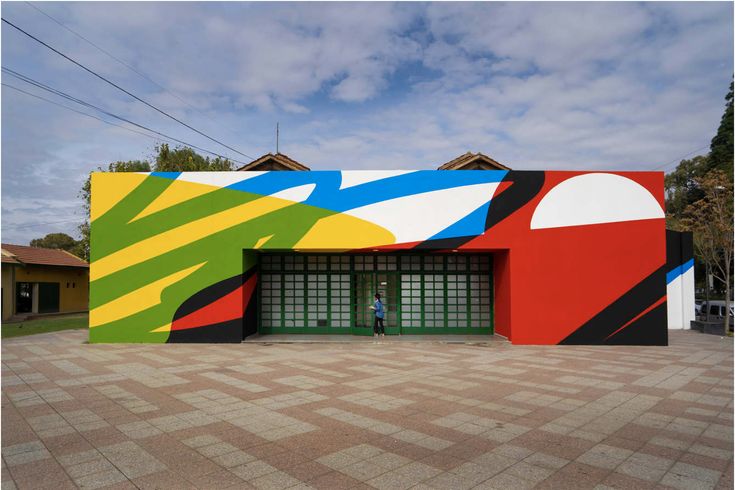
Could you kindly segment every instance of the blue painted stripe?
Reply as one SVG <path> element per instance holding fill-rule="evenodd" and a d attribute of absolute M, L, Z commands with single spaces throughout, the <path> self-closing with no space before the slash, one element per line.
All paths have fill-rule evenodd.
<path fill-rule="evenodd" d="M 674 268 L 671 271 L 667 272 L 666 277 L 667 285 L 693 267 L 694 263 L 693 259 L 690 260 L 683 264 Z"/>
<path fill-rule="evenodd" d="M 151 172 L 150 175 L 152 176 L 166 178 L 174 180 L 178 178 L 181 174 L 181 172 Z"/>
<path fill-rule="evenodd" d="M 476 236 L 485 232 L 485 226 L 490 200 L 468 214 L 451 225 L 430 238 L 431 240 L 468 236 Z"/>
<path fill-rule="evenodd" d="M 270 195 L 291 188 L 308 184 L 316 184 L 316 188 L 304 203 L 305 204 L 337 212 L 343 212 L 364 206 L 411 195 L 472 185 L 501 182 L 508 171 L 490 171 L 486 170 L 468 171 L 448 171 L 420 170 L 363 183 L 340 190 L 342 171 L 271 171 L 231 184 L 225 188 L 261 195 Z M 488 203 L 434 237 L 464 236 L 455 233 L 473 235 L 484 232 L 484 223 Z M 162 178 L 177 179 L 181 172 L 154 172 L 150 174 Z"/>
<path fill-rule="evenodd" d="M 311 195 L 304 203 L 310 205 L 338 212 L 342 212 L 363 206 L 401 197 L 427 192 L 477 184 L 501 182 L 508 171 L 442 171 L 424 170 L 393 176 L 340 190 L 341 171 L 282 172 L 274 171 L 231 185 L 227 188 L 264 195 L 267 195 L 296 186 L 314 183 L 317 187 Z"/>

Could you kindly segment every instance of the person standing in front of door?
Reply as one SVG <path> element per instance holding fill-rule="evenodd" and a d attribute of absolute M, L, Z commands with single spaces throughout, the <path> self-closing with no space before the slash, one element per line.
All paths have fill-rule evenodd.
<path fill-rule="evenodd" d="M 376 293 L 374 305 L 369 308 L 374 310 L 375 317 L 374 322 L 374 336 L 377 338 L 379 334 L 381 337 L 385 337 L 384 328 L 384 318 L 385 310 L 381 300 L 381 297 L 379 293 Z"/>

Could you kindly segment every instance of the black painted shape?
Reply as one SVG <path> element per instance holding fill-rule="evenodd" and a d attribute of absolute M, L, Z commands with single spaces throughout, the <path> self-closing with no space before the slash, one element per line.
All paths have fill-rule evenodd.
<path fill-rule="evenodd" d="M 545 179 L 545 172 L 541 171 L 509 171 L 502 182 L 512 182 L 511 186 L 505 190 L 492 200 L 488 210 L 485 226 L 485 231 L 494 226 L 528 203 L 542 189 Z"/>
<path fill-rule="evenodd" d="M 168 343 L 240 343 L 242 340 L 242 317 L 224 322 L 204 326 L 195 328 L 178 330 L 171 330 L 168 341 Z"/>
<path fill-rule="evenodd" d="M 670 271 L 682 264 L 681 255 L 680 236 L 678 232 L 666 229 L 666 255 L 667 259 L 666 270 Z"/>
<path fill-rule="evenodd" d="M 222 297 L 232 292 L 244 284 L 247 279 L 254 273 L 254 269 L 243 274 L 231 277 L 209 286 L 191 296 L 181 304 L 174 315 L 174 321 L 184 317 L 208 305 Z"/>
<path fill-rule="evenodd" d="M 456 249 L 475 238 L 478 235 L 472 235 L 468 236 L 427 240 L 416 245 L 413 249 L 416 250 L 449 250 Z"/>
<path fill-rule="evenodd" d="M 491 200 L 486 218 L 485 231 L 506 218 L 526 204 L 542 189 L 545 178 L 545 171 L 509 171 L 500 183 L 511 182 L 511 186 Z M 427 240 L 415 246 L 414 250 L 433 250 L 456 249 L 474 239 L 476 235 L 459 237 Z"/>
<path fill-rule="evenodd" d="M 558 344 L 569 345 L 597 345 L 611 343 L 605 340 L 617 330 L 653 304 L 666 294 L 666 265 L 659 268 L 564 339 Z M 667 339 L 667 319 L 664 311 L 663 321 L 657 324 L 646 326 L 648 330 L 640 331 L 641 345 L 668 345 L 660 342 L 662 337 Z M 632 324 L 626 328 L 634 328 Z"/>
<path fill-rule="evenodd" d="M 667 330 L 658 327 L 662 324 L 666 325 L 667 317 L 666 303 L 662 303 L 644 315 L 610 338 L 605 343 L 609 345 L 641 345 L 664 346 L 668 345 Z"/>
<path fill-rule="evenodd" d="M 243 317 L 231 321 L 189 329 L 173 330 L 169 333 L 168 343 L 187 342 L 240 342 L 243 338 Z M 256 273 L 253 267 L 245 273 L 225 279 L 206 288 L 196 293 L 182 303 L 174 314 L 173 322 L 182 318 L 216 301 L 240 287 Z M 233 331 L 228 333 L 218 331 L 222 328 L 229 328 Z"/>
<path fill-rule="evenodd" d="M 681 247 L 682 263 L 685 263 L 694 258 L 693 232 L 679 232 L 681 236 Z"/>
<path fill-rule="evenodd" d="M 257 288 L 252 294 L 248 304 L 245 308 L 245 311 L 243 317 L 243 323 L 242 340 L 249 336 L 257 333 L 258 317 L 257 318 L 258 313 Z"/>
<path fill-rule="evenodd" d="M 681 232 L 670 230 L 666 230 L 666 241 L 667 261 L 666 270 L 671 271 L 693 259 L 693 232 Z"/>

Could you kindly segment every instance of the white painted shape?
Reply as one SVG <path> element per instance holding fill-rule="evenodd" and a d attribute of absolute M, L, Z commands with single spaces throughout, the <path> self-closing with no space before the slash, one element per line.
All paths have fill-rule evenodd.
<path fill-rule="evenodd" d="M 681 294 L 682 314 L 683 324 L 682 328 L 687 329 L 691 329 L 691 324 L 690 322 L 696 319 L 694 310 L 695 308 L 695 284 L 694 267 L 692 267 L 681 276 Z"/>
<path fill-rule="evenodd" d="M 272 197 L 298 202 L 306 201 L 312 193 L 316 187 L 316 184 L 312 183 L 281 190 L 269 196 Z"/>
<path fill-rule="evenodd" d="M 666 293 L 667 291 L 667 324 L 669 329 L 684 329 L 684 324 L 682 314 L 683 313 L 682 302 L 682 276 L 679 276 L 667 284 Z M 694 308 L 693 303 L 691 308 Z"/>
<path fill-rule="evenodd" d="M 340 190 L 366 183 L 414 172 L 417 170 L 378 170 L 376 171 L 341 171 L 341 179 Z"/>
<path fill-rule="evenodd" d="M 482 183 L 410 195 L 384 201 L 349 210 L 342 213 L 366 220 L 389 230 L 396 237 L 396 243 L 423 241 L 435 235 L 463 218 L 491 199 L 499 183 Z"/>
<path fill-rule="evenodd" d="M 182 172 L 177 178 L 177 180 L 202 184 L 223 188 L 252 178 L 260 176 L 266 173 L 261 171 L 249 171 L 237 172 L 234 171 L 230 172 Z"/>
<path fill-rule="evenodd" d="M 693 267 L 670 282 L 667 286 L 667 324 L 669 329 L 691 329 L 691 321 L 695 320 L 695 290 L 694 269 Z"/>
<path fill-rule="evenodd" d="M 552 189 L 541 201 L 534 212 L 531 222 L 531 229 L 541 229 L 651 219 L 664 217 L 664 211 L 654 197 L 647 189 L 630 179 L 618 175 L 605 173 L 578 175 L 562 182 Z"/>

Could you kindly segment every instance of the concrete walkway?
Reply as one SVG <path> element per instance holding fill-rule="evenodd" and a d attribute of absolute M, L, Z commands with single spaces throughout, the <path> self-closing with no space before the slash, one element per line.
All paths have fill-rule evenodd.
<path fill-rule="evenodd" d="M 635 488 L 733 488 L 733 340 L 691 332 L 671 332 L 669 347 L 514 346 L 502 341 L 461 344 L 396 340 L 350 343 L 247 343 L 231 345 L 88 345 L 85 331 L 67 331 L 2 341 L 2 488 L 44 489 L 91 488 L 223 489 L 228 488 L 418 489 Z"/>
<path fill-rule="evenodd" d="M 315 335 L 293 334 L 272 334 L 262 335 L 256 334 L 246 338 L 243 342 L 250 343 L 363 343 L 394 343 L 398 342 L 407 343 L 433 343 L 474 344 L 484 344 L 498 342 L 508 342 L 504 337 L 492 335 L 392 335 L 376 339 L 372 336 L 346 335 Z"/>

